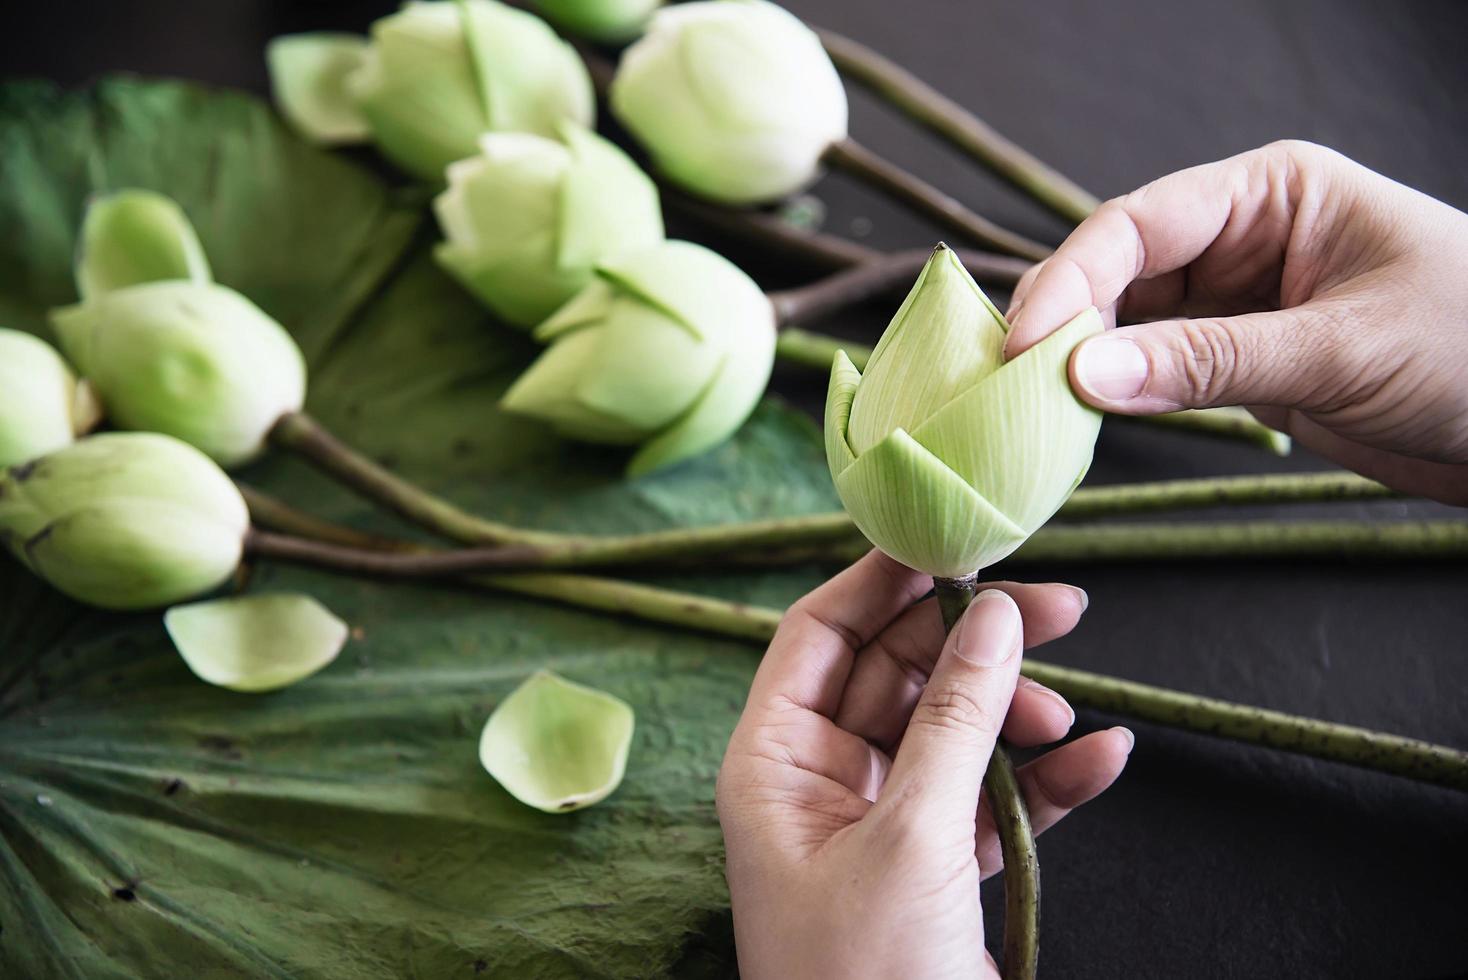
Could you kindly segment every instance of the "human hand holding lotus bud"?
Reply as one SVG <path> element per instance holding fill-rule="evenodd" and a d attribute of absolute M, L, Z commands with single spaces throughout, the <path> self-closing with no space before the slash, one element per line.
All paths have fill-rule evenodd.
<path fill-rule="evenodd" d="M 1067 361 L 1076 344 L 1104 328 L 1095 308 L 1085 311 L 1042 342 L 1006 364 L 1002 356 L 1008 324 L 948 248 L 939 245 L 883 335 L 862 375 L 841 352 L 833 365 L 825 418 L 826 452 L 837 490 L 854 523 L 874 545 L 904 564 L 940 579 L 961 579 L 1011 554 L 1061 506 L 1089 468 L 1102 415 L 1074 397 L 1067 376 Z"/>

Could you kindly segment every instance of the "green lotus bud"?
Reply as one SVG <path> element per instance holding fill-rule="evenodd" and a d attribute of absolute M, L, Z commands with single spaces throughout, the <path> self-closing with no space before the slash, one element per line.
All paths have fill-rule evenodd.
<path fill-rule="evenodd" d="M 539 671 L 519 686 L 493 711 L 482 732 L 479 751 L 482 765 L 511 795 L 527 805 L 549 813 L 571 812 L 598 802 L 615 790 L 623 778 L 635 724 L 634 710 L 618 697 L 572 682 L 547 671 Z"/>
<path fill-rule="evenodd" d="M 50 345 L 28 333 L 0 328 L 0 467 L 11 466 L 64 447 L 100 421 L 100 409 L 89 383 L 77 381 L 69 366 Z"/>
<path fill-rule="evenodd" d="M 959 578 L 1006 557 L 1055 512 L 1077 486 L 1089 467 L 1102 415 L 1074 397 L 1067 376 L 1068 355 L 1081 340 L 1103 330 L 1098 312 L 1090 308 L 1029 351 L 1006 363 L 1002 352 L 1008 324 L 949 249 L 939 246 L 876 347 L 863 376 L 841 352 L 835 358 L 826 407 L 825 435 L 828 460 L 838 493 L 857 527 L 874 545 L 910 567 L 938 577 Z"/>
<path fill-rule="evenodd" d="M 708 249 L 688 242 L 667 241 L 651 249 L 618 257 L 597 267 L 595 280 L 534 332 L 536 339 L 551 345 L 507 392 L 501 404 L 508 410 L 539 418 L 570 438 L 613 445 L 641 445 L 628 467 L 634 477 L 704 452 L 728 438 L 751 412 L 765 389 L 774 360 L 775 324 L 771 305 L 759 287 L 734 265 Z"/>
<path fill-rule="evenodd" d="M 68 355 L 100 393 L 112 422 L 120 428 L 161 432 L 183 439 L 227 467 L 249 462 L 263 450 L 268 433 L 282 415 L 302 408 L 307 373 L 301 352 L 286 330 L 243 296 L 221 285 L 165 281 L 131 286 L 52 313 L 52 323 Z"/>
<path fill-rule="evenodd" d="M 172 279 L 208 283 L 212 278 L 209 265 L 194 229 L 181 208 L 167 196 L 144 190 L 123 190 L 95 198 L 89 203 L 81 230 L 75 269 L 78 291 L 84 300 L 140 283 Z"/>
<path fill-rule="evenodd" d="M 618 254 L 654 246 L 664 237 L 656 187 L 618 147 L 577 124 L 563 121 L 558 127 L 559 141 L 518 133 L 489 134 L 481 139 L 481 154 L 448 166 L 449 188 L 435 200 L 435 209 L 447 240 L 434 251 L 438 262 L 506 321 L 527 327 L 541 322 L 591 281 L 595 264 Z"/>
<path fill-rule="evenodd" d="M 610 92 L 613 111 L 669 177 L 705 197 L 732 203 L 759 203 L 786 196 L 813 180 L 827 147 L 847 136 L 847 102 L 840 78 L 816 35 L 788 12 L 763 0 L 707 0 L 668 7 L 655 14 L 647 34 L 625 51 Z"/>
<path fill-rule="evenodd" d="M 535 0 L 535 4 L 546 16 L 572 33 L 602 42 L 615 43 L 627 41 L 639 34 L 654 10 L 661 4 L 663 0 Z"/>
<path fill-rule="evenodd" d="M 111 609 L 138 609 L 175 603 L 217 588 L 232 574 L 239 562 L 250 517 L 239 491 L 219 467 L 199 451 L 171 437 L 150 433 L 110 433 L 91 437 L 0 473 L 0 539 L 24 565 L 62 592 L 82 602 Z"/>
<path fill-rule="evenodd" d="M 360 42 L 355 54 L 359 64 L 351 68 L 352 45 L 339 34 L 305 34 L 275 39 L 266 55 L 281 110 L 306 134 L 323 142 L 342 142 L 368 132 L 382 152 L 406 170 L 425 179 L 440 180 L 446 165 L 475 153 L 479 136 L 486 132 L 528 132 L 552 138 L 563 118 L 590 126 L 594 116 L 594 97 L 589 77 L 578 54 L 538 17 L 492 0 L 419 0 L 374 23 L 370 42 Z"/>

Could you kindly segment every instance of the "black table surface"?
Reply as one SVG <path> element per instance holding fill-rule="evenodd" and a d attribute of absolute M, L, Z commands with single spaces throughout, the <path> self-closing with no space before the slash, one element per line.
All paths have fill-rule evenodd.
<path fill-rule="evenodd" d="M 1013 138 L 1103 197 L 1121 193 L 1159 175 L 1289 136 L 1319 141 L 1459 207 L 1468 206 L 1468 5 L 1449 2 L 1369 3 L 1364 0 L 1083 2 L 977 4 L 946 0 L 788 0 L 796 13 L 870 43 L 945 90 Z M 1041 972 L 1049 977 L 1443 977 L 1468 975 L 1468 798 L 1445 790 L 1142 724 L 1128 771 L 1112 791 L 1042 839 L 1046 915 Z M 1468 747 L 1468 569 L 1460 563 L 1211 563 L 1024 568 L 1027 578 L 1064 578 L 1088 589 L 1093 602 L 1083 627 L 1045 652 L 1051 659 L 1201 693 Z M 0 37 L 0 73 L 78 84 L 112 70 L 179 76 L 266 91 L 261 45 L 276 33 L 317 28 L 361 29 L 391 2 L 192 0 L 50 0 L 8 4 Z M 1057 242 L 1066 229 L 864 94 L 853 89 L 852 133 L 1002 221 Z M 1280 461 L 1255 450 L 1115 421 L 1104 429 L 1091 483 L 1323 467 L 1306 453 Z M 884 248 L 930 244 L 937 232 L 837 175 L 811 191 L 827 208 L 826 228 Z M 1453 512 L 1417 502 L 1291 509 L 1287 516 L 1395 517 Z M 887 302 L 825 327 L 872 341 L 894 306 Z M 780 372 L 776 390 L 814 410 L 824 385 L 808 375 Z M 1111 725 L 1112 718 L 1081 712 L 1079 730 Z M 783 275 L 746 258 L 771 282 Z M 984 895 L 997 906 L 997 882 Z"/>

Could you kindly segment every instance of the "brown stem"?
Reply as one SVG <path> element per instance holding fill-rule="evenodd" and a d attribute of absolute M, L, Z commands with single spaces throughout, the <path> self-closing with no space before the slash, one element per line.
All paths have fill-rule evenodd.
<path fill-rule="evenodd" d="M 1078 224 L 1100 205 L 1098 199 L 993 129 L 981 119 L 892 60 L 857 42 L 829 30 L 815 29 L 838 70 L 874 90 L 886 100 L 1058 214 Z"/>
<path fill-rule="evenodd" d="M 781 328 L 819 318 L 892 291 L 910 286 L 933 253 L 929 248 L 882 254 L 879 258 L 831 275 L 804 286 L 769 293 L 768 297 L 775 309 L 777 324 Z M 1012 288 L 1033 264 L 1023 259 L 972 250 L 960 250 L 956 255 L 974 278 L 983 284 Z"/>
<path fill-rule="evenodd" d="M 984 788 L 1000 842 L 1004 865 L 1005 908 L 1002 967 L 1004 980 L 1033 980 L 1037 967 L 1040 915 L 1040 880 L 1037 850 L 1026 804 L 1006 747 L 997 739 L 984 778 Z M 946 630 L 951 632 L 977 593 L 977 573 L 958 579 L 934 578 L 935 589 Z"/>
<path fill-rule="evenodd" d="M 956 199 L 853 140 L 848 137 L 831 145 L 822 158 L 831 166 L 853 175 L 912 207 L 942 225 L 981 245 L 1038 262 L 1049 256 L 1052 248 L 1010 231 L 972 211 Z"/>

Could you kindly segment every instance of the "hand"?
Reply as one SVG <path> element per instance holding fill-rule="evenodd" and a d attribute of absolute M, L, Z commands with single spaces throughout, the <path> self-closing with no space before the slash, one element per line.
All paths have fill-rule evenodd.
<path fill-rule="evenodd" d="M 1157 320 L 1116 330 L 1081 344 L 1070 361 L 1071 381 L 1080 397 L 1106 411 L 1138 415 L 1237 403 L 1326 458 L 1407 492 L 1468 505 L 1468 247 L 1468 216 L 1311 143 L 1281 142 L 1225 160 L 1176 173 L 1103 205 L 1051 257 L 1021 280 L 1014 296 L 1006 355 L 1015 357 L 1088 306 L 1096 305 L 1110 320 Z"/>
<path fill-rule="evenodd" d="M 717 798 L 724 835 L 740 970 L 745 978 L 998 977 L 984 946 L 978 882 L 1002 866 L 997 835 L 979 788 L 999 730 L 1016 745 L 1031 746 L 1058 740 L 1068 732 L 1075 714 L 1057 694 L 1019 676 L 1021 640 L 1032 646 L 1069 633 L 1085 608 L 1085 594 L 1071 586 L 998 583 L 978 596 L 947 641 L 935 599 L 915 603 L 932 582 L 875 551 L 789 609 L 762 663 L 720 771 Z M 1132 744 L 1132 734 L 1120 728 L 1086 735 L 1019 769 L 1019 777 L 1036 833 L 1101 792 L 1118 777 Z"/>

